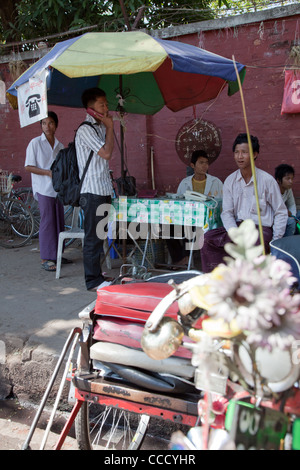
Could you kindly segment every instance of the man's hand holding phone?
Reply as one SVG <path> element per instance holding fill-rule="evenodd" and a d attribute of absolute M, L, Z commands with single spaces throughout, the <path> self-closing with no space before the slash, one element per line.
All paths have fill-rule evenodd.
<path fill-rule="evenodd" d="M 105 126 L 107 128 L 113 128 L 113 121 L 112 116 L 108 115 L 109 114 L 105 115 L 100 113 L 91 108 L 87 108 L 87 113 L 91 115 L 93 117 L 99 122 L 102 122 Z"/>
<path fill-rule="evenodd" d="M 104 116 L 104 115 L 97 112 L 93 109 L 91 108 L 87 108 L 87 113 L 96 119 L 101 120 Z"/>

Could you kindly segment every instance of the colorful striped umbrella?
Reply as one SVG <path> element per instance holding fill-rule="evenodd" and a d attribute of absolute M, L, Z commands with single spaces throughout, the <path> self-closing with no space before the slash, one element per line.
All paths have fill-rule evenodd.
<path fill-rule="evenodd" d="M 50 72 L 47 79 L 48 91 L 48 104 L 73 107 L 82 107 L 81 94 L 85 89 L 97 86 L 106 92 L 110 110 L 121 110 L 127 113 L 153 115 L 165 106 L 175 112 L 190 106 L 214 99 L 228 83 L 228 94 L 231 95 L 238 90 L 237 79 L 233 61 L 189 44 L 176 41 L 158 39 L 138 30 L 133 32 L 105 33 L 89 33 L 58 43 L 42 58 L 28 69 L 8 90 L 8 97 L 13 107 L 17 107 L 16 100 L 18 87 L 45 69 Z M 235 63 L 242 82 L 246 69 L 241 63 Z"/>

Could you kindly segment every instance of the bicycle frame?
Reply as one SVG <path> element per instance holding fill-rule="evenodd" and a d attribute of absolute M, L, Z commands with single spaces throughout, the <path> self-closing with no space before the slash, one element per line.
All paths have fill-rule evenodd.
<path fill-rule="evenodd" d="M 0 196 L 0 220 L 1 224 L 0 237 L 0 245 L 5 248 L 15 248 L 20 247 L 29 242 L 32 237 L 34 229 L 34 220 L 31 212 L 26 205 L 17 199 L 2 197 Z"/>
<path fill-rule="evenodd" d="M 208 436 L 210 428 L 224 429 L 224 419 L 230 399 L 246 399 L 256 404 L 256 397 L 239 384 L 234 384 L 227 378 L 226 391 L 222 404 L 224 409 L 216 415 L 215 423 L 208 422 L 208 404 L 213 402 L 213 396 L 216 390 L 200 389 L 195 380 L 195 386 L 194 393 L 184 393 L 178 394 L 162 393 L 128 383 L 121 378 L 102 376 L 91 364 L 91 358 L 90 349 L 93 342 L 93 335 L 95 328 L 95 318 L 98 314 L 95 309 L 96 302 L 92 302 L 79 314 L 79 318 L 84 322 L 81 330 L 76 329 L 69 338 L 63 350 L 63 356 L 65 356 L 72 339 L 76 335 L 75 343 L 72 347 L 73 352 L 78 344 L 81 350 L 77 360 L 77 366 L 69 378 L 71 385 L 70 395 L 74 404 L 69 418 L 59 437 L 55 449 L 60 450 L 75 420 L 84 407 L 89 403 L 126 411 L 141 416 L 143 429 L 142 433 L 146 433 L 147 423 L 151 417 L 192 427 L 201 423 Z M 287 414 L 300 416 L 300 390 L 291 388 L 279 398 L 274 397 L 264 398 L 260 403 L 260 407 L 270 408 L 274 410 L 280 410 Z M 178 290 L 174 289 L 160 301 L 146 322 L 145 327 L 154 331 L 159 325 L 169 306 L 177 300 L 180 295 Z M 70 354 L 65 370 L 69 370 L 72 362 Z M 51 382 L 51 387 L 60 369 L 57 367 Z M 187 348 L 193 348 L 193 343 L 182 343 Z M 63 360 L 61 355 L 58 366 L 62 366 Z M 48 386 L 45 399 L 49 395 L 50 391 Z M 187 291 L 181 287 L 181 294 Z M 25 442 L 28 447 L 30 438 Z M 204 412 L 200 412 L 202 405 Z"/>

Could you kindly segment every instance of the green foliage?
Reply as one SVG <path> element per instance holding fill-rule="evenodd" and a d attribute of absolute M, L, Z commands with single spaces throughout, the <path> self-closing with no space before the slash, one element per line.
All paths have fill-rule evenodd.
<path fill-rule="evenodd" d="M 6 12 L 0 7 L 0 24 L 10 25 L 2 30 L 2 39 L 8 42 L 26 40 L 53 35 L 86 27 L 97 26 L 94 30 L 101 31 L 118 31 L 128 29 L 119 0 L 110 1 L 106 0 L 20 0 L 16 2 L 13 18 L 7 23 L 5 16 Z M 214 14 L 210 8 L 211 0 L 194 0 L 190 1 L 184 0 L 171 1 L 163 0 L 122 0 L 130 23 L 132 25 L 141 7 L 146 6 L 137 28 L 145 28 L 149 29 L 165 27 L 172 25 L 189 23 L 213 18 Z M 227 5 L 227 0 L 217 0 L 218 5 Z"/>
<path fill-rule="evenodd" d="M 217 12 L 222 16 L 230 16 L 263 10 L 267 8 L 272 8 L 298 2 L 297 0 L 276 0 L 272 1 L 268 0 L 230 0 L 226 1 L 227 5 L 227 10 L 223 9 L 224 10 Z M 215 0 L 211 2 L 211 7 L 215 9 L 221 7 L 219 0 Z"/>
<path fill-rule="evenodd" d="M 123 4 L 130 25 L 133 25 L 140 9 L 144 7 L 143 13 L 138 24 L 138 28 L 156 29 L 206 20 L 221 16 L 238 14 L 261 9 L 271 6 L 279 6 L 283 4 L 295 3 L 290 0 L 285 1 L 277 0 L 273 2 L 266 0 L 181 0 L 174 1 L 163 0 L 38 0 L 2 0 L 0 7 L 0 40 L 8 42 L 21 41 L 56 35 L 55 41 L 60 40 L 59 33 L 91 27 L 96 31 L 120 31 L 128 29 L 121 3 Z"/>

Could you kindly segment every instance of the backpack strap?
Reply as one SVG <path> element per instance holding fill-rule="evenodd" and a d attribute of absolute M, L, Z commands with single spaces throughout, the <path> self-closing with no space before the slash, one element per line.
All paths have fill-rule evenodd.
<path fill-rule="evenodd" d="M 81 189 L 83 182 L 84 179 L 91 161 L 94 152 L 95 151 L 91 150 L 90 154 L 85 166 L 82 176 L 80 180 L 79 187 Z M 83 121 L 78 127 L 76 133 L 77 133 L 78 130 L 81 126 L 86 124 L 93 128 L 97 134 L 97 132 L 95 128 L 94 128 L 93 124 L 88 121 Z M 76 136 L 76 134 L 75 133 L 75 138 Z"/>
<path fill-rule="evenodd" d="M 92 158 L 93 157 L 93 153 L 94 153 L 92 149 L 91 152 L 90 152 L 88 160 L 86 164 L 81 178 L 79 184 L 79 188 L 81 189 L 83 182 L 84 179 L 86 174 Z"/>

